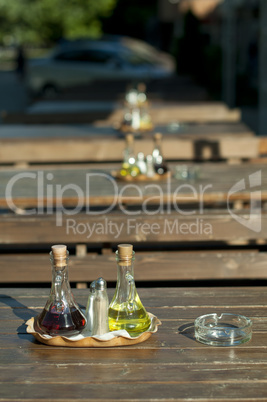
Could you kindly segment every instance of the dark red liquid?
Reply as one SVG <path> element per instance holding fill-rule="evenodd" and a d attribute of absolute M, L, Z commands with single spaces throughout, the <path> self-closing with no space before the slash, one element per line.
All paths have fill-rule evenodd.
<path fill-rule="evenodd" d="M 59 312 L 55 310 L 57 309 L 53 306 L 48 312 L 45 308 L 38 317 L 37 324 L 41 330 L 47 334 L 52 335 L 69 335 L 67 336 L 78 334 L 85 327 L 86 321 L 83 315 L 74 307 L 72 307 L 70 313 L 66 313 L 65 311 Z"/>

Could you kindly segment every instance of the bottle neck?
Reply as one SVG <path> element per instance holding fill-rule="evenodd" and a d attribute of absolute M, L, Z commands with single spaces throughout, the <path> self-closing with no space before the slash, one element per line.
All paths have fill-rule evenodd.
<path fill-rule="evenodd" d="M 68 282 L 68 266 L 57 267 L 56 265 L 52 265 L 52 276 L 53 282 L 61 280 L 62 284 L 64 282 Z"/>
<path fill-rule="evenodd" d="M 121 260 L 117 260 L 117 284 L 121 285 L 124 281 L 130 281 L 128 280 L 134 277 L 134 267 L 133 260 L 131 260 L 127 262 Z"/>
<path fill-rule="evenodd" d="M 125 163 L 129 163 L 129 162 L 132 158 L 133 160 L 135 156 L 134 154 L 134 150 L 132 144 L 128 144 L 125 149 L 124 152 L 124 161 Z"/>
<path fill-rule="evenodd" d="M 70 301 L 71 297 L 70 296 L 71 292 L 69 283 L 68 274 L 68 256 L 55 259 L 51 252 L 50 257 L 52 268 L 52 279 L 51 294 L 60 307 L 61 303 L 62 305 L 62 300 L 66 300 Z"/>
<path fill-rule="evenodd" d="M 153 161 L 154 165 L 155 164 L 158 157 L 162 156 L 162 154 L 160 146 L 155 146 L 152 153 Z"/>
<path fill-rule="evenodd" d="M 127 258 L 121 258 L 116 251 L 117 259 L 116 257 L 117 263 L 117 278 L 116 293 L 120 303 L 126 300 L 133 300 L 135 292 L 134 271 L 134 251 L 132 256 Z"/>

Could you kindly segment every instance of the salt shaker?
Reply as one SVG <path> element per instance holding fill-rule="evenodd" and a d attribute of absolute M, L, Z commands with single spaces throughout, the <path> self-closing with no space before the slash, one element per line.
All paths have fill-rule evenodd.
<path fill-rule="evenodd" d="M 139 169 L 141 174 L 146 174 L 147 172 L 147 168 L 144 156 L 145 155 L 141 152 L 139 152 L 137 156 L 137 158 L 136 165 L 137 165 Z"/>
<path fill-rule="evenodd" d="M 153 177 L 155 174 L 155 172 L 153 164 L 153 159 L 152 155 L 147 155 L 146 159 L 146 163 L 147 171 L 146 173 L 147 177 Z"/>
<path fill-rule="evenodd" d="M 88 300 L 86 311 L 87 324 L 86 327 L 87 331 L 91 334 L 92 333 L 93 325 L 93 307 L 95 295 L 95 285 L 96 281 L 93 281 L 90 285 L 90 291 L 89 295 Z"/>
<path fill-rule="evenodd" d="M 109 302 L 106 288 L 107 288 L 106 282 L 102 277 L 95 280 L 95 291 L 92 306 L 92 335 L 102 335 L 109 332 L 109 325 L 108 316 Z"/>

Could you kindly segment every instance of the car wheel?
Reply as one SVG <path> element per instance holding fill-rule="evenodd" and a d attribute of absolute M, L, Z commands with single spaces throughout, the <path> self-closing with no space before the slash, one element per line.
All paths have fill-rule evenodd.
<path fill-rule="evenodd" d="M 58 93 L 58 89 L 57 88 L 54 84 L 47 84 L 43 87 L 42 92 L 42 96 L 44 96 L 46 98 L 50 98 L 50 99 L 55 97 Z"/>

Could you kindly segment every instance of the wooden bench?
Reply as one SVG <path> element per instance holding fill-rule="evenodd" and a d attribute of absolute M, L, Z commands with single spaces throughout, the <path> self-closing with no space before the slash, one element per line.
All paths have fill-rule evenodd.
<path fill-rule="evenodd" d="M 267 280 L 267 272 L 266 267 L 267 253 L 256 250 L 240 251 L 241 250 L 229 251 L 222 250 L 210 251 L 154 252 L 137 251 L 135 263 L 135 280 L 139 282 L 154 283 L 177 281 L 197 282 L 201 281 L 222 281 Z M 47 254 L 38 254 L 34 253 L 24 254 L 0 254 L 0 266 L 1 284 L 24 284 L 51 283 L 51 273 L 49 257 L 49 246 L 47 246 Z M 109 282 L 115 282 L 117 273 L 116 268 L 115 252 L 107 254 L 90 253 L 80 257 L 71 253 L 69 263 L 69 280 L 77 284 L 89 283 L 99 277 L 103 277 Z"/>
<path fill-rule="evenodd" d="M 266 213 L 262 214 L 262 229 L 257 233 L 242 225 L 224 209 L 206 211 L 201 215 L 179 216 L 174 212 L 164 215 L 142 215 L 133 217 L 134 221 L 127 226 L 126 216 L 116 211 L 107 215 L 91 216 L 83 213 L 73 216 L 63 216 L 61 226 L 57 226 L 55 214 L 32 216 L 5 214 L 0 215 L 0 264 L 1 282 L 10 284 L 41 283 L 50 282 L 50 274 L 48 253 L 52 244 L 59 243 L 66 243 L 72 249 L 71 268 L 71 280 L 76 283 L 88 282 L 102 275 L 110 281 L 115 281 L 116 274 L 114 252 L 116 245 L 122 242 L 133 243 L 137 253 L 137 262 L 140 266 L 140 271 L 136 271 L 138 281 L 176 281 L 185 280 L 200 281 L 225 279 L 236 280 L 266 279 L 264 258 L 266 253 L 258 252 L 259 247 L 265 249 L 267 236 Z M 121 161 L 125 142 L 117 134 L 100 137 L 83 137 L 59 138 L 13 138 L 0 140 L 0 164 L 17 164 L 23 167 L 27 164 L 41 163 L 50 164 L 69 162 L 106 162 Z M 166 135 L 163 142 L 163 153 L 167 160 L 214 160 L 257 159 L 267 154 L 267 137 L 255 137 L 249 133 L 244 139 L 241 130 L 235 137 L 231 134 L 219 133 L 202 137 L 186 135 L 182 136 Z M 151 153 L 153 143 L 151 134 L 135 140 L 135 152 Z M 122 229 L 120 234 L 112 237 L 110 229 L 105 231 L 106 219 Z M 100 228 L 89 237 L 86 231 L 87 224 Z M 249 219 L 249 210 L 235 211 L 235 215 Z M 73 219 L 71 225 L 67 228 L 67 219 Z M 31 207 L 28 202 L 20 207 Z M 149 229 L 154 225 L 154 233 Z M 255 270 L 248 269 L 253 265 Z M 188 229 L 191 224 L 192 232 Z M 184 253 L 184 249 L 191 250 Z"/>
<path fill-rule="evenodd" d="M 144 215 L 132 217 L 116 212 L 103 216 L 91 216 L 83 213 L 72 216 L 63 216 L 61 224 L 57 225 L 56 215 L 30 216 L 9 215 L 0 215 L 1 250 L 0 259 L 0 275 L 2 283 L 30 283 L 49 282 L 50 274 L 48 253 L 52 244 L 62 243 L 67 244 L 73 254 L 70 262 L 71 272 L 71 281 L 78 283 L 87 283 L 100 276 L 115 282 L 116 275 L 114 251 L 119 243 L 132 243 L 137 253 L 137 281 L 171 281 L 237 280 L 266 279 L 266 253 L 257 252 L 260 247 L 266 248 L 267 240 L 267 213 L 262 213 L 261 230 L 255 231 L 246 227 L 225 211 L 212 210 L 207 213 L 189 216 L 183 216 L 173 213 L 158 216 Z M 248 211 L 238 211 L 236 217 L 249 219 Z M 249 216 L 256 221 L 258 216 Z M 36 254 L 37 249 L 40 253 Z"/>
<path fill-rule="evenodd" d="M 20 169 L 13 167 L 2 167 L 0 171 L 1 175 L 0 190 L 0 211 L 9 209 L 14 212 L 21 213 L 18 209 L 35 208 L 61 208 L 61 206 L 74 209 L 79 202 L 79 209 L 102 208 L 103 213 L 111 208 L 126 209 L 135 205 L 140 209 L 146 210 L 146 206 L 154 205 L 166 209 L 184 209 L 185 204 L 195 210 L 214 207 L 221 208 L 227 208 L 227 203 L 235 208 L 250 207 L 251 201 L 251 194 L 249 190 L 249 182 L 247 189 L 242 187 L 236 190 L 231 194 L 231 190 L 238 183 L 242 184 L 244 180 L 252 180 L 253 202 L 267 203 L 267 164 L 245 163 L 232 165 L 227 163 L 188 163 L 189 169 L 197 174 L 195 179 L 182 179 L 181 172 L 182 164 L 171 162 L 167 164 L 172 176 L 158 181 L 143 181 L 129 182 L 115 179 L 114 174 L 120 170 L 122 164 L 116 163 L 73 165 L 75 164 L 57 165 L 41 165 Z"/>
<path fill-rule="evenodd" d="M 87 137 L 43 138 L 10 138 L 0 139 L 0 164 L 61 163 L 68 162 L 77 163 L 100 162 L 113 162 L 122 160 L 125 143 L 124 138 L 119 138 L 115 135 L 111 135 L 106 137 L 94 138 Z M 262 158 L 267 155 L 267 137 L 240 136 L 236 137 L 229 135 L 223 134 L 214 138 L 192 138 L 186 135 L 182 137 L 173 135 L 164 136 L 162 145 L 163 153 L 166 160 L 187 161 L 197 160 L 201 161 L 210 160 L 242 160 Z M 153 149 L 153 138 L 147 134 L 144 138 L 135 140 L 135 153 L 142 152 L 149 155 Z"/>
<path fill-rule="evenodd" d="M 84 108 L 88 107 L 88 110 L 81 112 L 65 112 L 59 110 L 64 108 L 64 100 L 61 104 L 61 108 L 55 113 L 58 103 L 45 101 L 31 107 L 32 113 L 2 112 L 2 120 L 4 124 L 74 124 L 97 123 L 112 125 L 121 124 L 124 114 L 123 103 L 119 104 L 117 102 L 84 102 Z M 230 109 L 224 104 L 219 102 L 154 102 L 149 106 L 149 111 L 153 124 L 168 124 L 171 122 L 188 123 L 237 122 L 241 121 L 241 111 L 238 109 Z M 51 112 L 46 112 L 50 105 Z M 99 109 L 96 108 L 99 103 Z M 44 105 L 43 111 L 42 104 Z"/>
<path fill-rule="evenodd" d="M 111 166 L 118 168 L 119 164 L 106 164 L 78 166 L 71 165 L 31 167 L 23 170 L 12 168 L 1 168 L 1 189 L 3 194 L 0 198 L 0 253 L 0 272 L 3 283 L 21 283 L 47 281 L 50 271 L 39 273 L 38 257 L 44 258 L 39 268 L 49 263 L 48 254 L 51 244 L 64 243 L 70 247 L 73 257 L 73 262 L 78 269 L 73 271 L 72 281 L 77 282 L 90 282 L 96 270 L 107 277 L 108 261 L 114 262 L 114 251 L 118 243 L 133 243 L 144 264 L 138 280 L 147 281 L 154 268 L 153 280 L 160 281 L 185 280 L 248 279 L 264 279 L 263 253 L 257 253 L 258 249 L 266 249 L 267 237 L 266 213 L 262 202 L 262 216 L 260 217 L 254 212 L 255 204 L 250 217 L 251 198 L 255 202 L 267 201 L 265 165 L 247 164 L 238 165 L 216 164 L 201 164 L 200 178 L 191 184 L 195 189 L 212 183 L 212 188 L 202 194 L 203 205 L 185 189 L 174 197 L 174 187 L 188 183 L 174 179 L 168 185 L 164 182 L 158 186 L 162 189 L 164 211 L 150 214 L 142 206 L 152 198 L 151 208 L 157 209 L 161 204 L 161 199 L 157 199 L 158 192 L 145 192 L 145 184 L 141 182 L 139 198 L 125 190 L 121 199 L 117 200 L 111 212 L 105 212 L 114 199 L 114 187 L 108 188 L 98 177 L 90 183 L 90 198 L 86 194 L 86 185 L 85 174 L 92 172 L 110 172 Z M 53 188 L 71 183 L 75 183 L 84 195 L 80 201 L 84 203 L 80 213 L 76 213 L 77 195 L 64 193 L 59 204 L 55 191 L 53 197 L 48 197 L 46 185 L 51 181 L 44 182 L 44 188 L 38 187 L 42 198 L 39 200 L 35 180 L 18 181 L 14 187 L 11 200 L 17 208 L 12 211 L 5 196 L 5 188 L 12 178 L 18 174 L 35 174 L 41 172 L 43 178 L 53 177 Z M 231 198 L 232 216 L 227 210 L 227 194 L 234 184 L 260 170 L 262 178 L 261 192 L 254 193 L 252 198 L 249 190 L 236 192 Z M 248 255 L 248 250 L 252 253 L 258 267 L 256 271 L 241 268 Z M 178 261 L 185 256 L 183 250 L 189 250 L 182 269 Z M 230 264 L 227 252 L 237 249 L 239 253 L 233 252 Z M 254 177 L 250 184 L 255 184 L 251 191 L 259 190 Z M 175 204 L 182 211 L 190 211 L 189 215 L 178 213 Z M 174 200 L 170 202 L 170 207 L 166 208 L 169 195 Z M 36 213 L 28 215 L 31 208 L 37 208 Z M 94 208 L 86 210 L 88 202 Z M 119 189 L 126 183 L 118 183 Z M 250 218 L 251 226 L 245 226 Z M 149 260 L 153 268 L 147 268 Z M 189 256 L 193 251 L 191 263 Z M 209 257 L 213 263 L 209 265 Z M 223 179 L 218 183 L 218 177 Z M 221 253 L 227 257 L 220 257 Z M 188 261 L 188 267 L 184 269 Z"/>
<path fill-rule="evenodd" d="M 32 245 L 56 243 L 83 244 L 115 244 L 122 242 L 145 245 L 159 245 L 173 242 L 178 246 L 183 243 L 218 242 L 241 244 L 248 242 L 252 244 L 266 244 L 267 234 L 267 214 L 263 211 L 261 215 L 251 214 L 249 210 L 237 210 L 232 216 L 226 209 L 220 210 L 211 209 L 200 214 L 198 213 L 186 215 L 171 211 L 158 214 L 148 214 L 142 211 L 136 215 L 127 215 L 120 211 L 111 212 L 107 214 L 93 215 L 88 213 L 68 214 L 45 214 L 22 216 L 24 215 L 6 214 L 0 215 L 0 221 L 1 245 L 19 244 L 26 245 Z M 252 229 L 241 223 L 250 220 Z M 260 218 L 261 226 L 256 225 Z"/>

